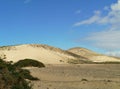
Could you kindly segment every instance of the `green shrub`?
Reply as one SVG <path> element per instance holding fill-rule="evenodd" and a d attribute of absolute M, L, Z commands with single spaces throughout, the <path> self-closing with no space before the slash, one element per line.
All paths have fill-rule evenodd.
<path fill-rule="evenodd" d="M 30 71 L 29 71 L 25 69 L 23 70 L 22 68 L 20 71 L 20 75 L 21 73 L 22 75 L 25 79 L 34 80 L 39 80 L 39 79 L 30 75 Z"/>
<path fill-rule="evenodd" d="M 32 86 L 28 86 L 29 84 L 29 83 L 25 81 L 20 84 L 16 84 L 11 87 L 11 89 L 32 89 Z"/>
<path fill-rule="evenodd" d="M 38 80 L 38 78 L 31 76 L 29 71 L 24 69 L 20 69 L 22 68 L 20 67 L 15 66 L 12 62 L 7 62 L 1 59 L 0 60 L 0 89 L 32 89 L 32 87 L 29 82 L 26 81 L 26 79 L 31 80 Z"/>
<path fill-rule="evenodd" d="M 38 61 L 31 59 L 23 59 L 25 60 L 21 60 L 15 63 L 14 65 L 18 67 L 29 67 L 33 66 L 34 67 L 40 67 L 38 68 L 43 67 L 44 67 L 46 66 L 42 63 Z"/>

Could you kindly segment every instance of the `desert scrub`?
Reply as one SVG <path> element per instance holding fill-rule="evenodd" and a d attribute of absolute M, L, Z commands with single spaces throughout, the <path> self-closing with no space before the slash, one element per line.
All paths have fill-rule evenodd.
<path fill-rule="evenodd" d="M 0 46 L 0 50 L 5 50 L 9 51 L 12 50 L 16 50 L 16 47 L 12 46 L 2 46 L 1 48 Z"/>
<path fill-rule="evenodd" d="M 81 81 L 89 81 L 86 79 L 81 79 Z"/>
<path fill-rule="evenodd" d="M 0 60 L 0 89 L 32 89 L 32 88 L 31 84 L 27 81 L 26 80 L 26 79 L 31 80 L 38 80 L 38 79 L 30 75 L 30 72 L 28 70 L 22 69 L 19 67 L 15 66 L 12 62 L 8 62 L 1 59 Z"/>
<path fill-rule="evenodd" d="M 69 59 L 66 61 L 70 64 L 87 64 L 85 63 L 90 64 L 92 63 L 92 62 L 88 60 L 75 59 Z"/>
<path fill-rule="evenodd" d="M 0 53 L 0 59 L 6 59 L 7 58 L 5 54 L 4 53 Z"/>
<path fill-rule="evenodd" d="M 13 64 L 17 67 L 32 67 L 30 66 L 36 67 L 40 67 L 38 68 L 43 67 L 44 67 L 46 66 L 42 63 L 38 61 L 31 59 L 23 59 L 25 60 L 21 60 Z"/>

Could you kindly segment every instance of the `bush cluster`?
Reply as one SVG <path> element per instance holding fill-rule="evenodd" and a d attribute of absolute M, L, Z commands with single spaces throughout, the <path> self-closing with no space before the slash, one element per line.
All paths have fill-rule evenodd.
<path fill-rule="evenodd" d="M 16 67 L 31 67 L 32 66 L 37 67 L 41 68 L 39 67 L 44 67 L 46 66 L 42 63 L 36 60 L 30 59 L 23 59 L 25 60 L 20 60 L 14 64 Z"/>
<path fill-rule="evenodd" d="M 1 59 L 0 60 L 0 89 L 32 89 L 32 85 L 27 81 L 26 80 L 26 79 L 31 80 L 39 80 L 38 78 L 31 76 L 29 71 L 25 69 L 20 68 L 23 67 L 32 66 L 39 67 L 43 67 L 43 64 L 40 62 L 34 61 L 35 60 L 31 60 L 25 59 L 27 60 L 18 61 L 17 63 L 13 64 L 13 62 L 7 62 Z M 33 62 L 33 65 L 32 63 Z"/>

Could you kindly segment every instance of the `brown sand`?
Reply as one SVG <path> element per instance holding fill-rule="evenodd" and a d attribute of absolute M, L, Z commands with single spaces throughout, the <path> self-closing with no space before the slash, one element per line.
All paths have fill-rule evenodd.
<path fill-rule="evenodd" d="M 41 80 L 39 81 L 35 81 L 31 82 L 34 84 L 33 87 L 35 89 L 120 89 L 120 65 L 118 64 L 81 64 L 79 65 L 47 65 L 47 67 L 45 68 L 29 68 L 29 71 L 30 69 L 32 75 L 39 78 Z"/>

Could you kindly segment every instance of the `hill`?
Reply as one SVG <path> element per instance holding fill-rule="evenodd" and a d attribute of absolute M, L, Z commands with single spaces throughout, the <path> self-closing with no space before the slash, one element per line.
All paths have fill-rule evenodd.
<path fill-rule="evenodd" d="M 88 60 L 87 59 L 83 57 L 68 51 L 63 50 L 59 48 L 57 48 L 50 46 L 46 45 L 34 44 L 27 44 L 23 45 L 9 46 L 6 46 L 0 47 L 0 55 L 1 55 L 0 57 L 5 60 L 10 61 L 16 62 L 17 61 L 24 59 L 35 59 L 45 64 L 65 64 L 72 60 L 79 60 L 80 63 L 84 63 L 84 60 Z"/>
<path fill-rule="evenodd" d="M 120 58 L 109 56 L 108 56 L 101 54 L 95 52 L 87 49 L 86 48 L 74 47 L 76 48 L 72 48 L 68 50 L 68 51 L 73 53 L 84 57 L 88 59 L 93 62 L 120 62 Z"/>
<path fill-rule="evenodd" d="M 104 54 L 99 54 L 90 50 L 83 48 L 78 47 L 69 49 L 70 50 L 63 50 L 59 48 L 54 47 L 46 45 L 38 44 L 26 44 L 22 45 L 8 46 L 4 46 L 0 47 L 0 58 L 5 60 L 7 61 L 11 61 L 16 62 L 20 60 L 27 59 L 33 59 L 41 62 L 45 64 L 66 64 L 70 63 L 75 64 L 87 63 L 96 62 L 120 62 L 120 59 L 118 58 L 108 56 L 102 55 Z"/>

